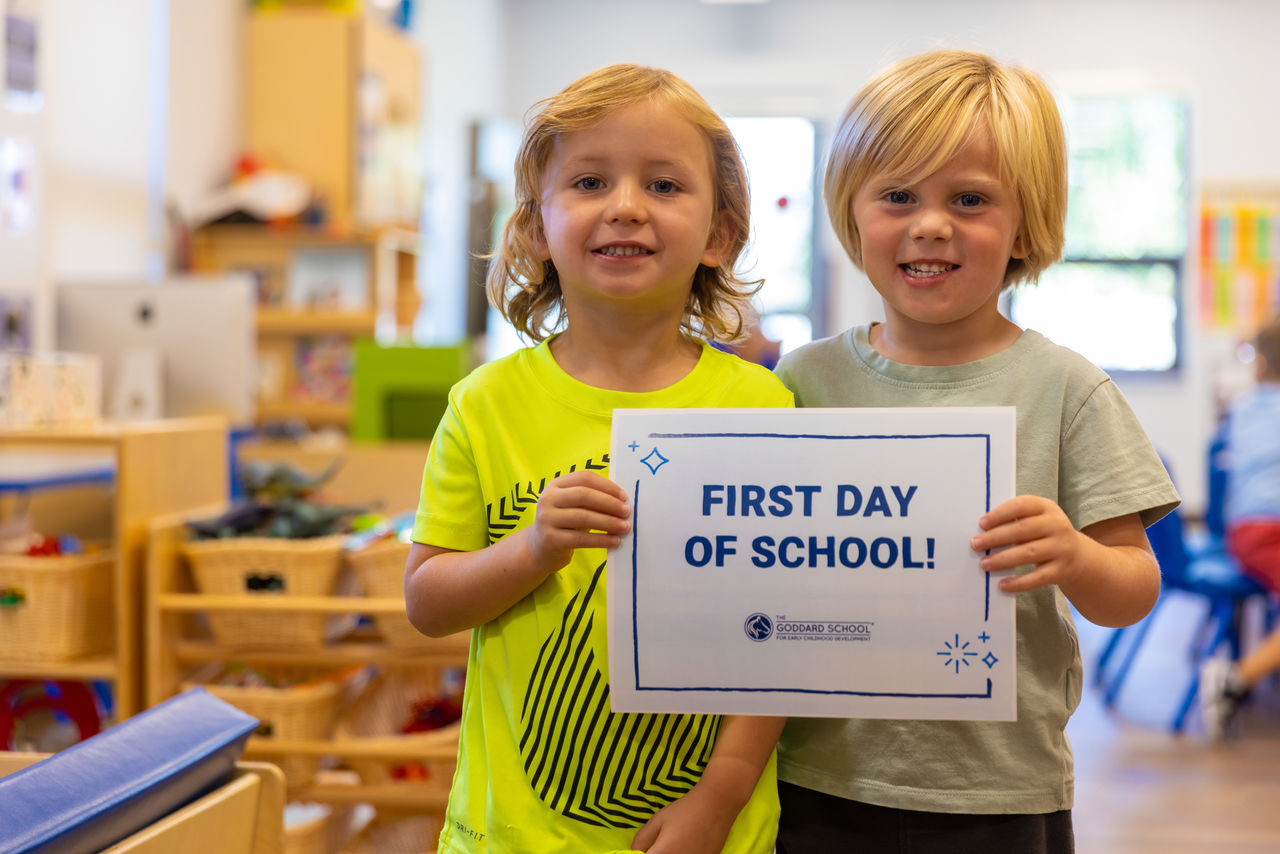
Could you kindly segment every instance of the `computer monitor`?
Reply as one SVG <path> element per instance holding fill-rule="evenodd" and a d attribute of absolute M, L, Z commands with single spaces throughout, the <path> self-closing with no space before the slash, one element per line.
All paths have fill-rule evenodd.
<path fill-rule="evenodd" d="M 103 399 L 107 417 L 124 420 L 209 415 L 225 415 L 232 426 L 252 423 L 255 413 L 256 351 L 255 291 L 251 277 L 245 274 L 175 276 L 158 282 L 106 281 L 60 283 L 57 289 L 56 339 L 58 350 L 96 354 L 102 359 Z"/>

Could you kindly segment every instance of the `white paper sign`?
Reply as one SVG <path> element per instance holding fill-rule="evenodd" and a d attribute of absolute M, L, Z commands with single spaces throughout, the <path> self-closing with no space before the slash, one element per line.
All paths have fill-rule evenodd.
<path fill-rule="evenodd" d="M 717 410 L 616 410 L 613 421 L 610 476 L 627 490 L 633 504 L 633 530 L 609 556 L 608 585 L 611 701 L 614 711 L 698 712 L 921 719 L 1014 720 L 1016 694 L 1014 596 L 998 592 L 997 576 L 983 572 L 969 544 L 982 514 L 1015 494 L 1013 408 L 875 409 Z"/>

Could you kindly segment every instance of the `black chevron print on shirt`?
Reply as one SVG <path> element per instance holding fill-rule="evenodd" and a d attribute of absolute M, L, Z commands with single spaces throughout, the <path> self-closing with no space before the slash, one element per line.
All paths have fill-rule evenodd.
<path fill-rule="evenodd" d="M 496 507 L 491 501 L 486 507 L 488 522 L 488 538 L 491 545 L 517 528 L 521 517 L 526 511 L 535 506 L 542 491 L 550 480 L 579 469 L 579 464 L 573 464 L 566 470 L 557 471 L 549 477 L 542 478 L 536 484 L 532 481 L 515 484 L 506 494 L 499 498 Z M 592 457 L 581 465 L 581 469 L 598 471 L 607 469 L 610 461 L 607 452 L 596 463 Z"/>
<path fill-rule="evenodd" d="M 528 684 L 521 713 L 522 729 L 520 747 L 527 778 L 536 794 L 549 807 L 570 818 L 592 825 L 622 828 L 639 827 L 658 810 L 688 792 L 698 780 L 710 756 L 721 719 L 712 715 L 614 714 L 609 709 L 609 689 L 605 675 L 588 642 L 598 615 L 592 606 L 593 594 L 604 578 L 604 563 L 595 570 L 588 589 L 575 595 L 564 610 L 559 627 L 542 643 Z"/>

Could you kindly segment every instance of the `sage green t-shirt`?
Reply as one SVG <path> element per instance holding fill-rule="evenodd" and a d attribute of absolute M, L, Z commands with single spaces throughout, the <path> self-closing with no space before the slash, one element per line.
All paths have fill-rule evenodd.
<path fill-rule="evenodd" d="M 581 854 L 627 850 L 637 829 L 659 809 L 693 788 L 712 751 L 720 720 L 717 716 L 611 713 L 609 701 L 604 550 L 579 549 L 568 565 L 499 617 L 472 630 L 458 758 L 439 853 Z M 539 494 L 550 479 L 582 468 L 608 474 L 611 419 L 613 408 L 672 407 L 790 407 L 793 397 L 771 372 L 705 345 L 692 373 L 668 388 L 650 393 L 610 392 L 580 383 L 560 369 L 545 343 L 480 367 L 456 386 L 429 453 L 413 540 L 455 550 L 478 550 L 532 523 Z M 740 814 L 723 851 L 735 854 L 767 854 L 773 850 L 778 814 L 775 763 L 772 757 L 750 801 Z"/>
<path fill-rule="evenodd" d="M 1175 507 L 1180 499 L 1135 415 L 1109 376 L 1078 355 L 1028 329 L 1005 351 L 972 363 L 943 367 L 907 366 L 882 357 L 869 344 L 868 327 L 859 326 L 841 335 L 807 345 L 782 358 L 776 370 L 802 407 L 1016 406 L 1017 494 L 1035 494 L 1058 502 L 1076 528 L 1137 512 L 1147 526 Z M 1017 594 L 1017 722 L 947 722 L 895 720 L 791 719 L 779 744 L 779 777 L 787 782 L 853 800 L 894 808 L 955 813 L 1045 813 L 1072 807 L 1074 766 L 1064 726 L 1080 699 L 1082 667 L 1070 605 L 1055 586 Z"/>

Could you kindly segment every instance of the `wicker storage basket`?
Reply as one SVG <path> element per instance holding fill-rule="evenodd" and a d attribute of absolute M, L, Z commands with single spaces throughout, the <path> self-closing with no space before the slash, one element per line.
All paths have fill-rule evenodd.
<path fill-rule="evenodd" d="M 364 671 L 362 666 L 325 674 L 317 674 L 313 671 L 293 669 L 277 669 L 270 672 L 270 676 L 295 683 L 284 687 L 222 685 L 216 683 L 220 670 L 206 671 L 195 684 L 201 684 L 209 693 L 259 719 L 260 725 L 255 736 L 293 741 L 327 739 L 331 736 L 348 680 Z M 271 756 L 268 760 L 280 766 L 290 787 L 310 782 L 323 757 L 311 756 Z"/>
<path fill-rule="evenodd" d="M 393 536 L 376 542 L 358 551 L 348 553 L 347 559 L 367 596 L 403 599 L 405 567 L 411 544 L 401 542 Z M 432 639 L 425 636 L 416 629 L 403 613 L 393 615 L 383 614 L 374 617 L 375 626 L 390 646 L 405 649 L 419 648 L 432 644 Z"/>
<path fill-rule="evenodd" d="M 329 596 L 335 591 L 342 565 L 343 534 L 309 539 L 289 539 L 258 537 L 215 539 L 189 542 L 183 547 L 200 591 L 207 594 Z M 230 649 L 265 648 L 291 649 L 313 647 L 324 642 L 330 627 L 342 623 L 324 614 L 297 614 L 213 612 L 209 616 L 218 644 Z"/>
<path fill-rule="evenodd" d="M 348 757 L 348 763 L 366 785 L 408 781 L 427 784 L 447 795 L 456 765 L 459 731 L 458 723 L 432 731 L 402 734 L 401 729 L 411 714 L 415 703 L 442 693 L 442 686 L 449 678 L 449 668 L 421 666 L 409 671 L 399 670 L 380 673 L 368 681 L 359 697 L 337 724 L 336 733 L 338 738 L 371 746 L 396 748 L 411 744 L 438 752 L 440 758 L 427 761 L 415 760 L 402 761 Z"/>
<path fill-rule="evenodd" d="M 114 646 L 113 561 L 111 552 L 97 554 L 31 557 L 0 554 L 0 640 L 0 662 L 40 662 L 63 661 L 108 651 Z"/>

